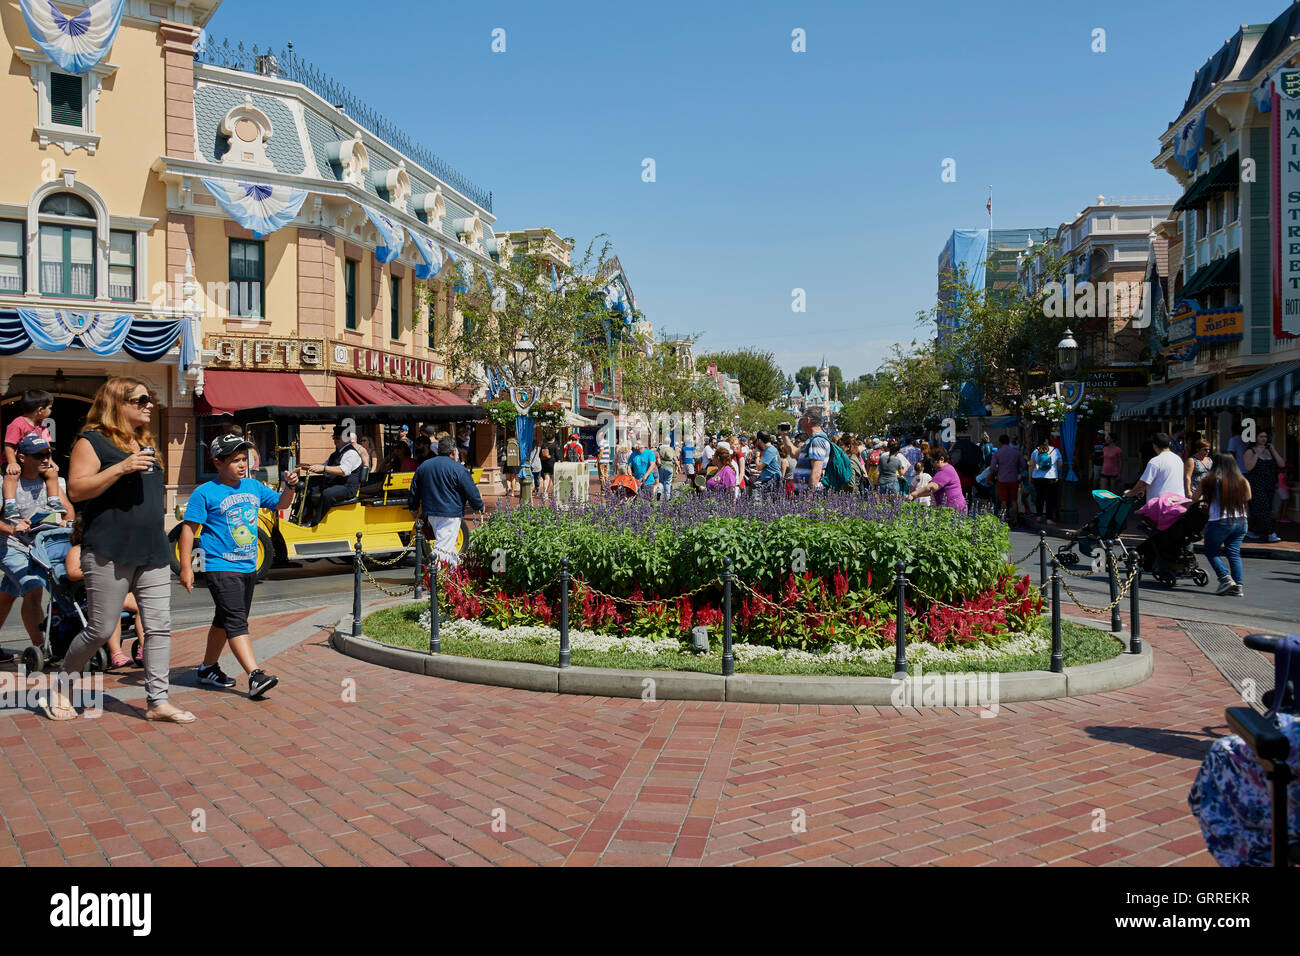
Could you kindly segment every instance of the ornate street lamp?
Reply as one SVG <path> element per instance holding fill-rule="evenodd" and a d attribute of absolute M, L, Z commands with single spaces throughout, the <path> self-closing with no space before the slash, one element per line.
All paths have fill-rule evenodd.
<path fill-rule="evenodd" d="M 510 389 L 510 396 L 516 411 L 516 435 L 520 456 L 520 505 L 531 504 L 533 479 L 528 463 L 532 448 L 534 423 L 529 413 L 537 398 L 536 392 L 529 383 L 535 367 L 535 348 L 525 331 L 512 350 L 513 378 Z"/>
<path fill-rule="evenodd" d="M 1055 394 L 1064 400 L 1067 408 L 1061 428 L 1062 445 L 1067 467 L 1061 513 L 1062 520 L 1071 523 L 1079 520 L 1076 499 L 1078 478 L 1074 469 L 1074 457 L 1077 438 L 1077 410 L 1084 397 L 1084 388 L 1082 383 L 1072 378 L 1078 367 L 1079 355 L 1079 346 L 1068 328 L 1057 347 L 1058 366 L 1066 378 L 1054 384 Z"/>

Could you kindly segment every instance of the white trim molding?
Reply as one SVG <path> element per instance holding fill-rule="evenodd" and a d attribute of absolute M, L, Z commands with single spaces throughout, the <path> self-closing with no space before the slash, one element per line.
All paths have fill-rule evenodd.
<path fill-rule="evenodd" d="M 219 132 L 227 140 L 227 150 L 220 160 L 223 165 L 262 168 L 275 168 L 266 151 L 266 143 L 274 134 L 274 127 L 268 116 L 254 105 L 250 94 L 245 94 L 243 102 L 229 109 L 219 125 Z"/>
<path fill-rule="evenodd" d="M 96 128 L 96 105 L 102 90 L 103 79 L 117 72 L 118 65 L 103 61 L 97 64 L 86 74 L 80 78 L 82 85 L 83 121 L 80 128 L 53 124 L 51 106 L 51 74 L 55 65 L 52 59 L 42 51 L 23 47 L 15 47 L 14 52 L 30 69 L 32 83 L 38 99 L 37 120 L 34 127 L 41 148 L 45 149 L 52 145 L 60 147 L 69 155 L 78 148 L 84 148 L 91 156 L 96 153 L 101 137 Z"/>

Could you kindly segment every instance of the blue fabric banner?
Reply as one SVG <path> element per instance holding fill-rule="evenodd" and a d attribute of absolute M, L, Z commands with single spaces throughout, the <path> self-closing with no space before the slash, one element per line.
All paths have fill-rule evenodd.
<path fill-rule="evenodd" d="M 391 263 L 399 257 L 405 242 L 405 230 L 403 226 L 369 206 L 363 204 L 362 208 L 380 235 L 380 244 L 375 251 L 376 259 L 383 264 Z"/>
<path fill-rule="evenodd" d="M 531 453 L 534 434 L 534 420 L 529 416 L 517 416 L 515 420 L 516 436 L 519 445 L 521 465 L 520 476 L 521 481 L 532 475 L 528 463 Z"/>
<path fill-rule="evenodd" d="M 1272 106 L 1272 75 L 1265 73 L 1260 82 L 1252 89 L 1252 98 L 1255 106 L 1260 113 L 1270 113 Z"/>
<path fill-rule="evenodd" d="M 440 273 L 443 267 L 443 253 L 441 245 L 415 231 L 411 231 L 409 235 L 416 246 L 423 261 L 415 267 L 416 277 L 422 280 L 433 279 Z"/>
<path fill-rule="evenodd" d="M 73 16 L 64 15 L 50 0 L 20 0 L 21 9 L 33 39 L 61 71 L 83 76 L 108 55 L 120 26 L 126 0 L 99 0 Z"/>
<path fill-rule="evenodd" d="M 1199 115 L 1186 123 L 1180 131 L 1174 144 L 1176 160 L 1186 169 L 1194 172 L 1197 167 L 1197 159 L 1204 135 L 1206 119 L 1206 114 L 1203 109 Z"/>
<path fill-rule="evenodd" d="M 237 223 L 255 234 L 260 239 L 277 231 L 296 217 L 308 195 L 306 191 L 286 187 L 247 182 L 226 182 L 200 177 L 200 180 L 221 206 Z"/>
<path fill-rule="evenodd" d="M 20 309 L 15 312 L 0 312 L 0 355 L 16 355 L 32 347 L 49 352 L 61 352 L 70 347 L 85 348 L 100 356 L 109 356 L 123 350 L 139 361 L 154 362 L 162 358 L 180 341 L 179 369 L 182 373 L 198 359 L 190 318 L 146 319 L 124 313 L 102 313 L 33 309 Z"/>
<path fill-rule="evenodd" d="M 1077 411 L 1072 409 L 1066 412 L 1062 425 L 1061 435 L 1062 439 L 1062 447 L 1068 467 L 1067 481 L 1077 482 L 1078 478 L 1074 469 L 1074 453 L 1076 444 L 1078 423 Z"/>

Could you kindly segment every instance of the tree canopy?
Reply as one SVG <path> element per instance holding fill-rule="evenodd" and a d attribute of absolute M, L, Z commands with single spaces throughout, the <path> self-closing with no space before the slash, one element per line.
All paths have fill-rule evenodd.
<path fill-rule="evenodd" d="M 755 402 L 765 406 L 774 403 L 779 397 L 784 384 L 785 375 L 775 360 L 773 353 L 750 348 L 744 348 L 730 351 L 703 354 L 697 357 L 696 370 L 703 371 L 715 363 L 720 371 L 736 377 L 739 381 L 741 394 L 747 402 Z"/>

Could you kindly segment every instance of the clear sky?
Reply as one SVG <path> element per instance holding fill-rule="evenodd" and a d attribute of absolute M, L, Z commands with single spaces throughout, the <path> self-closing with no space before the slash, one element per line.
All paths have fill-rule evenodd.
<path fill-rule="evenodd" d="M 788 372 L 826 357 L 850 378 L 875 368 L 893 343 L 919 336 L 915 315 L 934 304 L 937 256 L 951 229 L 987 227 L 987 186 L 994 185 L 994 227 L 1058 226 L 1103 194 L 1109 198 L 1174 197 L 1177 183 L 1151 166 L 1162 133 L 1184 104 L 1194 73 L 1242 23 L 1268 23 L 1287 7 L 1285 0 L 1094 0 L 1088 3 L 928 0 L 880 3 L 820 2 L 486 2 L 450 4 L 403 0 L 359 4 L 334 0 L 226 0 L 208 27 L 212 37 L 294 48 L 493 195 L 498 230 L 547 226 L 584 244 L 596 233 L 609 233 L 644 314 L 661 331 L 702 334 L 701 349 L 753 346 L 772 351 Z M 956 183 L 940 181 L 944 159 L 956 160 Z M 806 291 L 806 313 L 790 310 L 795 288 Z M 795 28 L 806 31 L 806 52 L 791 51 Z M 495 28 L 505 30 L 505 53 L 491 51 Z M 1105 29 L 1105 53 L 1092 52 L 1095 28 Z M 645 158 L 655 160 L 655 182 L 641 178 Z"/>

